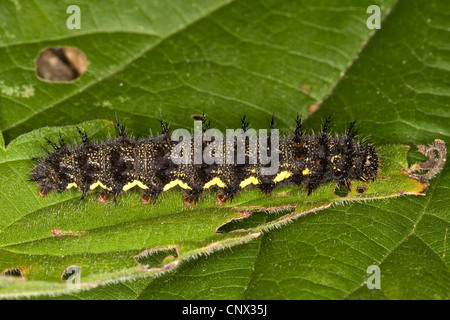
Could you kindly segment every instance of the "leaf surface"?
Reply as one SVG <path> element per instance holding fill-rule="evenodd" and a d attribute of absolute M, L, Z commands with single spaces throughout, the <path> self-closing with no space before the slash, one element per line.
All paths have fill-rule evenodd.
<path fill-rule="evenodd" d="M 206 193 L 196 209 L 185 209 L 176 190 L 165 195 L 160 204 L 151 209 L 140 204 L 137 192 L 128 192 L 117 205 L 106 210 L 91 197 L 79 206 L 77 190 L 40 200 L 36 186 L 26 181 L 32 164 L 28 156 L 37 156 L 44 136 L 56 137 L 60 129 L 75 142 L 75 127 L 32 130 L 47 126 L 73 125 L 89 120 L 125 117 L 130 131 L 137 136 L 148 136 L 148 127 L 157 132 L 157 119 L 162 112 L 174 127 L 192 127 L 192 115 L 206 112 L 217 129 L 237 128 L 239 116 L 250 115 L 254 128 L 265 128 L 273 112 L 282 130 L 292 128 L 298 111 L 308 118 L 304 127 L 317 130 L 328 114 L 332 114 L 336 131 L 341 132 L 349 121 L 358 120 L 361 136 L 369 136 L 392 163 L 384 163 L 396 183 L 391 185 L 381 179 L 368 187 L 367 198 L 386 198 L 406 190 L 399 169 L 406 167 L 404 145 L 410 145 L 409 162 L 424 161 L 414 150 L 417 144 L 429 144 L 437 137 L 449 143 L 449 32 L 448 5 L 442 1 L 398 1 L 379 2 L 384 17 L 381 30 L 371 31 L 366 28 L 366 9 L 374 1 L 318 1 L 301 4 L 297 1 L 203 2 L 127 2 L 106 6 L 101 2 L 80 2 L 84 25 L 79 31 L 65 29 L 66 11 L 51 2 L 3 2 L 0 8 L 7 19 L 1 22 L 0 70 L 4 76 L 0 82 L 1 174 L 0 260 L 3 268 L 21 267 L 29 280 L 1 279 L 0 291 L 4 298 L 68 293 L 67 285 L 60 280 L 63 270 L 73 264 L 82 264 L 83 291 L 60 296 L 64 298 L 139 299 L 183 298 L 224 299 L 315 299 L 409 298 L 449 299 L 450 285 L 448 231 L 450 224 L 448 200 L 449 174 L 447 167 L 433 180 L 424 197 L 411 196 L 368 202 L 349 201 L 346 205 L 333 206 L 315 214 L 308 214 L 287 225 L 279 220 L 303 211 L 343 200 L 334 195 L 332 184 L 324 186 L 311 199 L 316 202 L 305 207 L 303 190 L 277 190 L 278 195 L 266 199 L 253 190 L 243 192 L 232 206 L 221 208 L 213 207 L 214 193 Z M 33 61 L 41 50 L 49 46 L 75 46 L 85 52 L 90 63 L 87 73 L 71 84 L 44 83 L 36 78 Z M 262 210 L 270 206 L 286 206 L 281 213 L 259 213 L 221 227 L 226 232 L 216 235 L 216 228 L 233 219 L 242 218 L 241 207 L 258 206 Z M 156 278 L 148 274 L 161 271 L 151 255 L 139 254 L 156 246 L 167 266 L 183 260 L 173 271 Z M 105 121 L 83 123 L 99 140 L 113 135 L 112 125 Z M 369 265 L 380 266 L 382 290 L 369 290 L 365 285 Z M 46 21 L 36 18 L 36 12 L 60 12 Z M 194 259 L 200 253 L 209 252 L 213 249 L 230 248 Z M 30 25 L 19 24 L 18 16 L 28 18 Z M 411 190 L 420 191 L 417 183 Z"/>

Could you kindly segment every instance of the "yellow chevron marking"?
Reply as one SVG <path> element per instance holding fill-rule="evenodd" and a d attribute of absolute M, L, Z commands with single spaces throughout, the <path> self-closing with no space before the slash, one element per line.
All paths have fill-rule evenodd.
<path fill-rule="evenodd" d="M 123 191 L 126 191 L 136 186 L 136 185 L 142 189 L 147 189 L 149 188 L 140 181 L 136 180 L 134 180 L 134 181 L 127 184 L 123 186 Z"/>
<path fill-rule="evenodd" d="M 187 185 L 187 184 L 182 181 L 178 179 L 171 181 L 167 184 L 164 186 L 163 191 L 166 191 L 178 185 L 179 186 L 184 189 L 188 189 L 191 190 L 192 188 Z"/>
<path fill-rule="evenodd" d="M 111 191 L 113 190 L 102 183 L 103 182 L 98 181 L 97 182 L 89 186 L 90 190 L 93 190 L 99 186 L 104 189 Z"/>
<path fill-rule="evenodd" d="M 260 183 L 260 181 L 255 177 L 252 176 L 248 178 L 242 181 L 241 180 L 240 187 L 240 188 L 244 188 L 249 185 L 252 184 L 256 185 Z"/>
<path fill-rule="evenodd" d="M 292 173 L 288 171 L 283 171 L 279 173 L 278 173 L 276 177 L 274 178 L 273 182 L 277 183 L 282 181 L 290 177 L 291 175 L 292 177 Z"/>
<path fill-rule="evenodd" d="M 77 184 L 74 182 L 70 183 L 69 183 L 66 188 L 67 189 L 71 189 L 72 187 L 77 188 L 78 188 Z"/>
<path fill-rule="evenodd" d="M 310 170 L 307 168 L 303 170 L 302 173 L 303 175 L 307 175 L 311 174 Z"/>
<path fill-rule="evenodd" d="M 221 178 L 215 177 L 204 185 L 203 189 L 207 189 L 211 187 L 212 186 L 217 185 L 218 187 L 222 188 L 226 187 L 226 184 L 220 179 Z"/>

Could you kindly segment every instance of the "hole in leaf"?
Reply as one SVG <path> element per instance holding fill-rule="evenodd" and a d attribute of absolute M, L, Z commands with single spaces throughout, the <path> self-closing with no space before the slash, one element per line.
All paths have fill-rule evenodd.
<path fill-rule="evenodd" d="M 362 194 L 364 194 L 368 189 L 368 187 L 364 185 L 360 185 L 362 186 L 357 186 L 356 189 L 357 193 Z"/>
<path fill-rule="evenodd" d="M 64 270 L 61 276 L 61 280 L 66 281 L 67 281 L 73 278 L 77 275 L 81 273 L 81 266 L 71 265 Z"/>
<path fill-rule="evenodd" d="M 199 114 L 195 114 L 191 115 L 191 118 L 194 120 L 199 121 L 203 120 L 203 115 Z"/>
<path fill-rule="evenodd" d="M 8 277 L 15 277 L 24 278 L 24 276 L 21 268 L 9 268 L 11 269 L 7 269 L 2 272 L 1 275 Z"/>
<path fill-rule="evenodd" d="M 135 261 L 139 264 L 146 267 L 148 269 L 156 268 L 157 267 L 161 267 L 165 262 L 163 261 L 167 258 L 171 257 L 175 258 L 178 257 L 177 247 L 156 247 L 144 251 L 134 257 Z"/>
<path fill-rule="evenodd" d="M 341 197 L 345 197 L 347 196 L 349 192 L 347 188 L 345 186 L 341 186 L 337 185 L 335 188 L 334 192 L 337 196 Z"/>
<path fill-rule="evenodd" d="M 87 71 L 88 62 L 85 54 L 75 47 L 58 47 L 56 48 L 47 48 L 42 51 L 36 60 L 36 70 L 38 78 L 42 80 L 54 82 L 69 82 L 79 77 Z"/>

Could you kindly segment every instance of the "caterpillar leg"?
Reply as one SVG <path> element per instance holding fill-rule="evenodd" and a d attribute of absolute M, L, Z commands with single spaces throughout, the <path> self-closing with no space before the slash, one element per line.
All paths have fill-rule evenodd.
<path fill-rule="evenodd" d="M 276 188 L 276 184 L 274 183 L 260 183 L 262 184 L 258 185 L 259 190 L 265 194 L 269 194 Z"/>
<path fill-rule="evenodd" d="M 151 195 L 150 195 L 144 191 L 143 190 L 141 197 L 141 202 L 144 204 L 151 204 L 153 201 Z"/>
<path fill-rule="evenodd" d="M 191 206 L 195 205 L 198 199 L 198 198 L 203 191 L 202 189 L 192 189 L 194 190 L 185 191 L 183 192 L 184 198 L 184 205 L 187 206 Z"/>
<path fill-rule="evenodd" d="M 223 191 L 224 190 L 219 189 L 218 192 L 217 199 L 215 200 L 215 204 L 218 206 L 222 206 L 226 204 L 227 203 L 229 199 L 225 194 Z"/>
<path fill-rule="evenodd" d="M 309 183 L 307 186 L 307 195 L 310 196 L 314 190 L 318 187 L 319 184 L 317 183 Z"/>
<path fill-rule="evenodd" d="M 183 197 L 184 205 L 187 206 L 194 206 L 196 202 L 197 199 L 198 198 L 186 192 L 183 193 Z"/>
<path fill-rule="evenodd" d="M 228 188 L 224 189 L 219 189 L 218 192 L 217 199 L 215 200 L 215 204 L 218 206 L 222 206 L 226 204 L 227 202 L 231 202 L 238 191 L 239 190 Z"/>
<path fill-rule="evenodd" d="M 44 190 L 43 188 L 39 188 L 39 191 L 38 192 L 40 197 L 44 198 L 48 195 L 48 191 Z"/>
<path fill-rule="evenodd" d="M 148 189 L 146 190 L 142 190 L 142 194 L 141 199 L 142 203 L 147 204 L 155 204 L 156 200 L 157 200 L 158 196 L 162 191 L 163 190 L 152 190 Z"/>
<path fill-rule="evenodd" d="M 103 204 L 105 204 L 109 202 L 114 196 L 114 193 L 107 191 L 103 189 L 102 189 L 99 194 L 97 201 Z"/>

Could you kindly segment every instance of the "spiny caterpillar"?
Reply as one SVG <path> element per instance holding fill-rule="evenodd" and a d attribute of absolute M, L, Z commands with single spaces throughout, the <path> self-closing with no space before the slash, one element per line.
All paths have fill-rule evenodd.
<path fill-rule="evenodd" d="M 245 164 L 225 163 L 175 164 L 171 157 L 172 150 L 177 144 L 171 137 L 167 123 L 161 118 L 162 135 L 138 139 L 127 136 L 124 127 L 117 120 L 115 124 L 120 136 L 98 143 L 91 141 L 85 132 L 76 127 L 83 143 L 75 147 L 67 146 L 60 135 L 59 146 L 46 138 L 46 140 L 55 150 L 51 153 L 47 150 L 47 156 L 40 160 L 32 157 L 39 164 L 31 171 L 32 179 L 40 186 L 39 193 L 44 198 L 52 189 L 60 192 L 73 187 L 82 190 L 82 200 L 88 191 L 101 187 L 99 201 L 104 202 L 136 186 L 142 189 L 142 202 L 147 203 L 154 202 L 159 194 L 176 186 L 183 188 L 185 205 L 193 205 L 201 193 L 214 186 L 218 189 L 217 205 L 222 205 L 233 198 L 239 191 L 249 186 L 254 186 L 267 193 L 280 186 L 295 185 L 306 185 L 308 194 L 324 182 L 335 180 L 339 185 L 351 189 L 351 179 L 366 181 L 376 179 L 379 164 L 378 155 L 373 144 L 366 145 L 355 140 L 357 132 L 354 128 L 355 122 L 350 123 L 344 135 L 332 136 L 328 133 L 330 118 L 325 121 L 322 131 L 317 134 L 307 135 L 303 132 L 301 119 L 297 115 L 295 132 L 285 139 L 280 139 L 277 150 L 271 150 L 270 140 L 267 147 L 268 152 L 275 151 L 279 158 L 278 169 L 275 174 L 261 174 L 264 164 L 251 164 L 249 160 L 250 144 L 245 140 Z M 231 148 L 227 147 L 215 151 L 217 154 L 236 151 L 237 145 L 235 141 Z M 250 128 L 244 116 L 242 120 L 242 133 L 247 132 Z M 211 127 L 202 116 L 202 127 L 203 133 Z M 201 146 L 203 151 L 211 142 L 202 141 Z M 270 123 L 271 132 L 275 129 L 273 117 Z M 189 135 L 189 144 L 194 144 L 194 137 Z"/>

